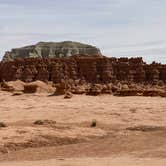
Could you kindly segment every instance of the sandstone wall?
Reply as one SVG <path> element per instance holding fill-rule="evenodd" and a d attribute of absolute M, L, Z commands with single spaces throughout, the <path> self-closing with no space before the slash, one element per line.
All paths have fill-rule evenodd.
<path fill-rule="evenodd" d="M 106 83 L 120 81 L 126 82 L 147 83 L 155 84 L 161 82 L 166 83 L 166 65 L 158 64 L 157 63 L 147 64 L 143 62 L 142 58 L 118 58 L 96 57 L 90 56 L 86 57 L 78 56 L 73 56 L 68 58 L 38 58 L 16 59 L 14 61 L 4 62 L 0 62 L 0 80 L 10 81 L 14 80 L 19 79 L 26 82 L 29 82 L 37 80 L 48 81 L 53 81 L 54 83 L 58 83 L 62 80 L 80 80 L 85 81 L 91 83 Z"/>

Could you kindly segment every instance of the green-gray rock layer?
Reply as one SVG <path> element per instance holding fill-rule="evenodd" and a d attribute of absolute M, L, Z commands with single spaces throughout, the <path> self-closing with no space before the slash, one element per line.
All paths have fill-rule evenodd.
<path fill-rule="evenodd" d="M 102 55 L 99 49 L 93 46 L 77 42 L 67 41 L 63 41 L 65 42 L 40 42 L 35 45 L 27 46 L 25 47 L 12 49 L 11 52 L 6 52 L 3 58 L 4 61 L 12 60 L 16 58 L 38 57 L 43 58 L 63 57 L 68 57 L 74 55 L 83 55 L 100 56 Z"/>

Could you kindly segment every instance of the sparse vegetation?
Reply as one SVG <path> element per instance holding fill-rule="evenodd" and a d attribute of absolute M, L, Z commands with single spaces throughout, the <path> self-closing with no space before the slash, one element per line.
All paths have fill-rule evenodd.
<path fill-rule="evenodd" d="M 158 126 L 149 126 L 142 125 L 138 126 L 128 127 L 127 130 L 134 131 L 148 132 L 156 131 L 164 129 L 162 127 Z"/>
<path fill-rule="evenodd" d="M 128 110 L 132 113 L 136 113 L 137 112 L 137 108 L 131 108 Z"/>
<path fill-rule="evenodd" d="M 7 126 L 4 122 L 0 122 L 0 128 L 7 127 Z"/>
<path fill-rule="evenodd" d="M 50 120 L 37 120 L 33 123 L 36 125 L 55 125 L 56 123 L 56 121 Z"/>
<path fill-rule="evenodd" d="M 33 123 L 36 125 L 44 125 L 44 121 L 42 120 L 37 120 Z"/>
<path fill-rule="evenodd" d="M 92 120 L 91 125 L 89 126 L 94 127 L 96 127 L 97 123 L 97 121 L 96 120 Z"/>

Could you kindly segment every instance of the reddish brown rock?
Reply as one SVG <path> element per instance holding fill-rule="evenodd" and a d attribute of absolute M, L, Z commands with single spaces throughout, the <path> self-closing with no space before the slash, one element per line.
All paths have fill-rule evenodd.
<path fill-rule="evenodd" d="M 96 96 L 102 94 L 103 86 L 100 84 L 93 84 L 87 93 L 87 95 Z"/>
<path fill-rule="evenodd" d="M 76 86 L 72 88 L 72 93 L 75 94 L 83 94 L 87 92 L 87 86 L 83 85 L 85 86 L 81 85 L 80 86 Z"/>
<path fill-rule="evenodd" d="M 35 82 L 27 83 L 24 85 L 24 89 L 23 92 L 26 93 L 53 93 L 55 90 L 52 86 L 48 84 L 41 81 L 33 81 Z"/>
<path fill-rule="evenodd" d="M 24 89 L 24 87 L 25 83 L 19 80 L 15 80 L 17 81 L 13 81 L 7 82 L 3 81 L 1 84 L 1 89 L 4 91 L 11 91 L 9 92 L 18 91 L 16 92 L 20 91 L 23 91 Z"/>
<path fill-rule="evenodd" d="M 118 83 L 129 85 L 133 83 L 140 84 L 145 84 L 157 85 L 162 83 L 162 86 L 165 86 L 166 80 L 166 65 L 159 64 L 157 63 L 147 64 L 143 62 L 142 58 L 113 58 L 89 56 L 73 56 L 66 58 L 41 58 L 15 59 L 14 61 L 2 62 L 0 64 L 0 81 L 4 80 L 7 81 L 13 81 L 19 79 L 26 82 L 31 82 L 36 80 L 40 80 L 46 82 L 51 81 L 55 84 L 61 83 L 61 80 L 65 80 L 68 82 L 67 85 L 70 85 L 71 89 L 75 89 L 79 94 L 79 88 L 74 88 L 77 86 L 89 84 L 99 84 L 106 85 L 112 83 L 113 85 L 111 90 L 114 92 L 121 88 Z M 103 88 L 107 91 L 107 88 Z M 72 82 L 68 80 L 72 80 Z M 84 91 L 81 86 L 82 90 Z"/>
<path fill-rule="evenodd" d="M 72 94 L 70 91 L 66 91 L 68 92 L 65 92 L 64 99 L 68 99 L 72 98 L 73 95 Z"/>
<path fill-rule="evenodd" d="M 121 89 L 123 90 L 119 90 L 114 94 L 117 96 L 142 96 L 144 92 L 145 91 L 134 89 Z"/>
<path fill-rule="evenodd" d="M 151 90 L 146 90 L 143 92 L 143 96 L 149 96 L 153 97 L 157 96 L 166 97 L 166 91 L 157 89 L 149 89 Z"/>

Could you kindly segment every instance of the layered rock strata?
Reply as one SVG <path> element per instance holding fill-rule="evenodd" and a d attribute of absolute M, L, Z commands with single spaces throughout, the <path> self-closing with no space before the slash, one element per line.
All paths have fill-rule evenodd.
<path fill-rule="evenodd" d="M 15 48 L 10 51 L 7 51 L 4 56 L 3 59 L 3 61 L 11 61 L 17 58 L 32 58 L 30 57 L 37 58 L 52 58 L 69 57 L 73 55 L 82 55 L 86 56 L 89 55 L 98 56 L 102 56 L 102 55 L 99 49 L 94 46 L 82 43 L 70 41 L 65 41 L 63 42 L 40 42 L 35 45 L 27 46 L 19 48 Z"/>

